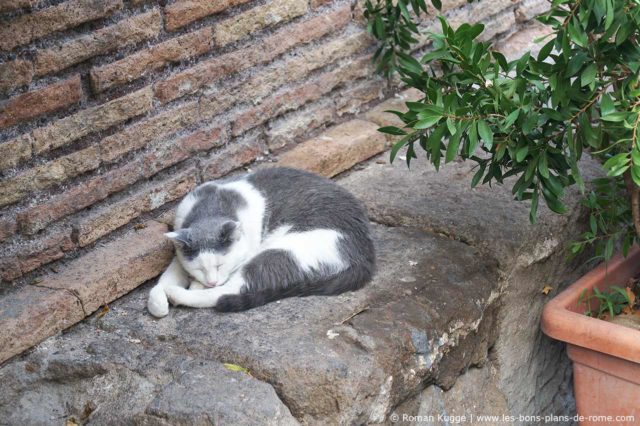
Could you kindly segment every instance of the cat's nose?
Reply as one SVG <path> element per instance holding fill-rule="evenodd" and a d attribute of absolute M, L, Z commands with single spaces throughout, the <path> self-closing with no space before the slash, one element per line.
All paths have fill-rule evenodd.
<path fill-rule="evenodd" d="M 213 287 L 217 286 L 218 282 L 214 280 L 208 280 L 207 282 L 207 286 L 209 287 Z"/>

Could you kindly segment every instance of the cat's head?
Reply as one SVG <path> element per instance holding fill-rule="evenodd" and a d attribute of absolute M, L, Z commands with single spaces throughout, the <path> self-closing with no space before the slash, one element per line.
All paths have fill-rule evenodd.
<path fill-rule="evenodd" d="M 205 224 L 193 224 L 187 228 L 181 229 L 164 234 L 174 242 L 179 260 L 187 272 L 196 280 L 206 286 L 211 287 L 224 284 L 245 260 L 248 249 L 247 242 L 240 223 L 233 220 L 222 219 L 209 221 Z"/>

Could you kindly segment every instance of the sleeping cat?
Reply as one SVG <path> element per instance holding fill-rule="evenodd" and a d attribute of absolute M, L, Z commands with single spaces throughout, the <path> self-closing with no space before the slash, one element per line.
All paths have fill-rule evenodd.
<path fill-rule="evenodd" d="M 164 234 L 174 242 L 176 256 L 149 294 L 148 309 L 153 316 L 162 317 L 168 314 L 168 303 L 200 308 L 211 307 L 219 311 L 238 311 L 248 309 L 291 296 L 332 295 L 359 289 L 371 280 L 375 267 L 375 256 L 365 209 L 350 193 L 329 180 L 304 171 L 286 168 L 269 168 L 234 179 L 203 183 L 184 198 L 177 208 L 173 232 Z"/>

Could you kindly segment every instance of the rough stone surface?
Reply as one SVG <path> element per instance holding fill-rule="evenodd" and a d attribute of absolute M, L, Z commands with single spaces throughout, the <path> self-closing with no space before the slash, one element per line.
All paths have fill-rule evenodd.
<path fill-rule="evenodd" d="M 20 357 L 0 369 L 5 391 L 0 393 L 0 414 L 13 422 L 37 423 L 54 414 L 66 418 L 80 415 L 87 403 L 95 406 L 95 423 L 103 424 L 115 421 L 126 423 L 150 416 L 161 416 L 170 424 L 193 424 L 204 416 L 237 415 L 241 425 L 252 411 L 267 421 L 279 415 L 293 424 L 284 406 L 272 397 L 257 406 L 245 403 L 242 398 L 226 398 L 225 408 L 219 404 L 219 382 L 225 383 L 231 373 L 219 367 L 218 362 L 230 362 L 247 368 L 257 381 L 242 390 L 246 400 L 257 400 L 272 388 L 295 417 L 304 423 L 363 423 L 383 421 L 397 403 L 420 389 L 423 382 L 433 381 L 450 388 L 458 371 L 481 360 L 495 338 L 493 330 L 497 304 L 490 296 L 497 283 L 495 265 L 484 261 L 473 248 L 455 241 L 432 236 L 415 229 L 397 229 L 375 225 L 374 232 L 380 263 L 377 278 L 366 290 L 331 298 L 315 297 L 287 300 L 240 314 L 221 315 L 209 310 L 174 309 L 163 321 L 153 320 L 144 310 L 148 286 L 110 305 L 110 311 L 99 319 L 96 315 L 63 335 L 49 339 L 26 356 Z M 197 383 L 198 373 L 206 375 L 208 384 L 194 389 L 213 390 L 210 398 L 197 398 L 187 411 L 188 398 L 168 405 L 167 398 L 187 389 L 186 383 Z M 114 391 L 93 395 L 86 392 L 99 384 Z M 67 375 L 66 385 L 60 385 L 60 376 L 51 373 L 51 365 Z M 24 381 L 26 364 L 32 366 L 28 381 Z M 351 319 L 347 318 L 365 307 L 369 308 Z M 128 392 L 117 391 L 128 383 Z M 174 368 L 184 364 L 180 374 Z"/>
<path fill-rule="evenodd" d="M 196 186 L 196 170 L 192 168 L 179 175 L 143 188 L 122 200 L 97 209 L 85 218 L 81 219 L 75 228 L 79 245 L 83 247 L 95 241 L 99 238 L 130 222 L 142 214 L 158 208 L 169 202 L 181 197 Z"/>
<path fill-rule="evenodd" d="M 166 28 L 171 31 L 184 26 L 203 17 L 220 12 L 228 8 L 245 3 L 250 0 L 219 0 L 214 2 L 207 0 L 179 0 L 165 7 L 166 24 Z"/>
<path fill-rule="evenodd" d="M 32 13 L 23 15 L 0 26 L 0 50 L 10 50 L 17 46 L 25 44 L 54 32 L 70 28 L 79 24 L 107 16 L 123 6 L 122 0 L 70 0 Z"/>
<path fill-rule="evenodd" d="M 239 40 L 252 33 L 260 30 L 265 27 L 272 26 L 291 19 L 306 13 L 308 9 L 308 2 L 305 0 L 273 0 L 264 4 L 220 22 L 214 28 L 214 38 L 217 45 L 222 46 Z"/>
<path fill-rule="evenodd" d="M 121 60 L 99 67 L 92 69 L 91 74 L 91 82 L 95 91 L 101 92 L 111 87 L 128 83 L 168 64 L 175 63 L 203 54 L 211 49 L 213 42 L 213 34 L 211 28 L 207 27 L 201 30 L 186 34 L 137 52 Z M 177 5 L 181 3 L 173 3 Z"/>
<path fill-rule="evenodd" d="M 25 60 L 19 59 L 12 61 L 7 61 L 0 64 L 0 95 L 4 95 L 14 89 L 29 84 L 32 80 L 34 73 L 32 62 Z"/>
<path fill-rule="evenodd" d="M 315 17 L 278 31 L 264 39 L 260 46 L 249 46 L 203 62 L 189 69 L 176 73 L 154 85 L 154 92 L 160 101 L 164 103 L 193 92 L 230 74 L 239 72 L 252 66 L 267 62 L 297 45 L 307 43 L 344 26 L 350 20 L 350 8 L 347 6 L 322 16 Z"/>
<path fill-rule="evenodd" d="M 100 131 L 131 118 L 148 112 L 152 107 L 152 91 L 150 86 L 97 106 L 83 110 L 77 113 L 59 120 L 46 127 L 35 129 L 32 133 L 34 140 L 34 150 L 36 154 L 66 145 L 90 133 Z"/>
<path fill-rule="evenodd" d="M 28 170 L 10 179 L 6 179 L 0 187 L 0 206 L 11 204 L 23 198 L 29 194 L 37 191 L 42 190 L 63 182 L 70 178 L 98 167 L 100 163 L 98 151 L 97 147 L 89 147 Z"/>
<path fill-rule="evenodd" d="M 162 26 L 162 20 L 159 10 L 155 10 L 125 19 L 111 26 L 96 31 L 87 35 L 80 36 L 53 48 L 36 51 L 35 70 L 37 75 L 43 75 L 61 70 L 95 56 L 115 50 L 147 40 L 158 35 Z"/>
<path fill-rule="evenodd" d="M 14 97 L 0 105 L 0 128 L 6 128 L 14 125 L 42 115 L 51 112 L 67 107 L 80 101 L 83 94 L 81 84 L 80 76 L 77 75 L 66 80 Z"/>
<path fill-rule="evenodd" d="M 383 151 L 386 147 L 385 137 L 377 131 L 377 126 L 372 123 L 360 120 L 353 120 L 329 129 L 320 136 L 301 143 L 291 150 L 284 153 L 278 159 L 277 165 L 300 168 L 331 177 Z"/>

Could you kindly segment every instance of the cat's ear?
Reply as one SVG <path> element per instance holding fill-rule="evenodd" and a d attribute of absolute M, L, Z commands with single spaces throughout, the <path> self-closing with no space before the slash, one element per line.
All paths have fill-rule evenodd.
<path fill-rule="evenodd" d="M 240 235 L 240 223 L 235 221 L 227 221 L 222 224 L 220 228 L 219 239 L 223 241 L 234 241 L 238 239 Z"/>
<path fill-rule="evenodd" d="M 183 246 L 188 246 L 191 242 L 189 228 L 185 229 L 181 229 L 177 231 L 164 233 L 164 235 L 171 240 Z"/>

